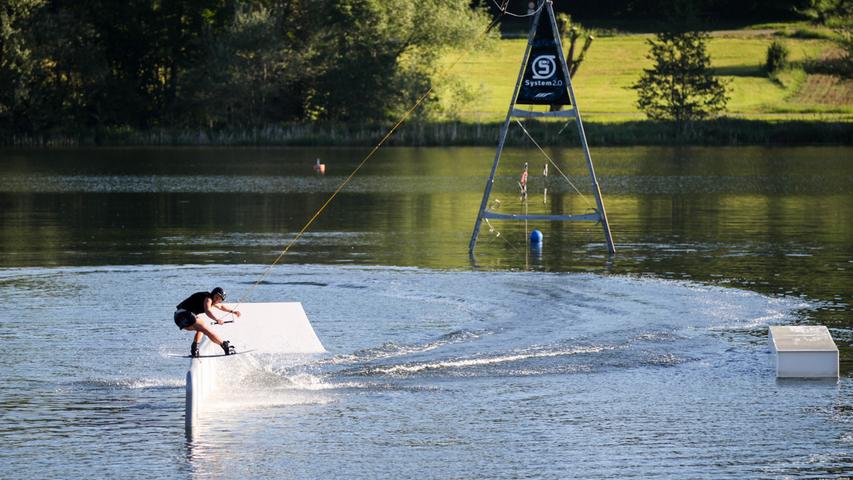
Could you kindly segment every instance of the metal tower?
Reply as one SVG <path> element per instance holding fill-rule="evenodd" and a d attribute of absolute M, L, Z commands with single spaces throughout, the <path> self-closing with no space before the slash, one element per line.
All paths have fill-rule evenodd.
<path fill-rule="evenodd" d="M 469 245 L 469 254 L 474 252 L 482 221 L 486 219 L 573 221 L 593 221 L 601 223 L 609 253 L 614 254 L 615 250 L 600 190 L 571 81 L 554 14 L 552 0 L 540 0 L 528 37 L 528 42 L 504 124 L 501 129 L 496 153 Z M 574 118 L 590 176 L 597 207 L 595 213 L 571 215 L 527 215 L 503 214 L 488 210 L 487 206 L 499 162 L 503 151 L 510 122 L 518 118 L 543 118 L 547 117 Z M 568 107 L 559 111 L 539 112 L 516 107 L 518 105 L 563 105 Z"/>

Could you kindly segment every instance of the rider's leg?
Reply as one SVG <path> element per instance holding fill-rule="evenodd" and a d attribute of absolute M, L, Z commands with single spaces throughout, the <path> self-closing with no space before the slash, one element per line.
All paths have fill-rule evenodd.
<path fill-rule="evenodd" d="M 188 329 L 195 330 L 196 334 L 195 338 L 200 340 L 201 333 L 205 335 L 212 341 L 216 344 L 221 346 L 223 343 L 221 339 L 200 320 L 196 320 L 195 324 L 191 325 Z"/>

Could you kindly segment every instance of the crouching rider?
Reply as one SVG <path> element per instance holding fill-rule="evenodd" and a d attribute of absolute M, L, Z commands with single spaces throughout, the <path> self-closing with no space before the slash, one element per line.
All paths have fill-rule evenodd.
<path fill-rule="evenodd" d="M 214 315 L 213 308 L 229 313 L 239 317 L 240 311 L 229 309 L 222 305 L 226 295 L 222 287 L 216 287 L 210 292 L 196 292 L 177 305 L 174 320 L 179 329 L 195 331 L 194 339 L 191 345 L 191 357 L 199 357 L 198 345 L 203 334 L 216 344 L 221 346 L 227 356 L 236 353 L 236 349 L 226 340 L 224 341 L 198 318 L 199 314 L 204 313 L 218 324 L 222 324 L 223 320 Z"/>

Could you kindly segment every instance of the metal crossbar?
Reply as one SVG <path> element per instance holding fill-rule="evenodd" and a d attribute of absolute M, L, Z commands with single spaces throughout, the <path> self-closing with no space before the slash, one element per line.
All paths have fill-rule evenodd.
<path fill-rule="evenodd" d="M 551 112 L 552 111 L 544 112 L 545 111 L 539 112 L 516 108 L 511 109 L 511 116 L 514 118 L 575 118 L 575 110 L 573 109 L 564 110 Z"/>
<path fill-rule="evenodd" d="M 534 220 L 557 221 L 591 221 L 598 222 L 601 218 L 598 213 L 569 215 L 553 215 L 531 214 L 507 214 L 494 212 L 486 210 L 483 214 L 483 219 L 517 220 Z"/>

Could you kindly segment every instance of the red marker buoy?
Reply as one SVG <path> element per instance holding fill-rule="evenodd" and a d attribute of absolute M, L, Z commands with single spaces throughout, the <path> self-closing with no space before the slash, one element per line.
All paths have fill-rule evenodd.
<path fill-rule="evenodd" d="M 325 174 L 325 169 L 326 165 L 322 163 L 320 163 L 320 159 L 318 158 L 313 168 L 314 168 L 315 173 L 322 175 Z"/>

